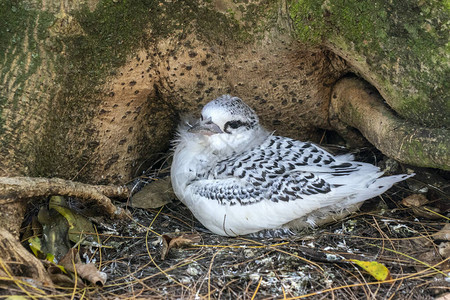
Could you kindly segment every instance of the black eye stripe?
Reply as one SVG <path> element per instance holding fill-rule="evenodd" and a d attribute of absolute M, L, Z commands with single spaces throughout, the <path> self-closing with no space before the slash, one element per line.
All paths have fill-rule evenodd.
<path fill-rule="evenodd" d="M 243 122 L 239 121 L 230 121 L 226 123 L 230 126 L 228 127 L 230 127 L 234 129 L 235 129 L 244 125 Z"/>
<path fill-rule="evenodd" d="M 234 129 L 236 129 L 240 127 L 244 126 L 248 128 L 251 128 L 250 123 L 239 121 L 241 120 L 235 120 L 231 121 L 230 121 L 226 123 L 225 122 L 224 128 L 224 132 L 231 134 L 230 133 L 229 128 Z"/>

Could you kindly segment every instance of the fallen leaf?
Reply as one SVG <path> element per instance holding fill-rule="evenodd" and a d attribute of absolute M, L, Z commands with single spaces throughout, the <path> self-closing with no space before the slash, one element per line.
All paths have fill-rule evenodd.
<path fill-rule="evenodd" d="M 40 239 L 40 250 L 44 255 L 45 258 L 49 252 L 51 254 L 58 260 L 61 259 L 70 248 L 70 243 L 68 239 L 68 232 L 69 228 L 68 224 L 66 220 L 63 216 L 53 209 L 49 210 L 42 206 L 38 214 L 38 220 L 42 227 L 42 236 Z M 33 247 L 37 245 L 37 241 L 34 241 Z"/>
<path fill-rule="evenodd" d="M 105 283 L 107 279 L 107 274 L 98 270 L 94 263 L 85 264 L 79 263 L 80 264 L 76 264 L 77 271 L 80 277 L 81 277 L 96 285 L 96 286 L 100 286 L 102 287 Z"/>
<path fill-rule="evenodd" d="M 183 234 L 183 235 L 176 237 L 171 237 L 168 235 L 162 235 L 162 239 L 163 245 L 161 251 L 161 260 L 164 260 L 167 256 L 169 252 L 170 249 L 175 248 L 179 248 L 183 247 L 188 246 L 194 243 L 198 243 L 201 240 L 200 235 L 196 234 Z"/>
<path fill-rule="evenodd" d="M 417 256 L 419 264 L 415 264 L 414 267 L 418 273 L 419 272 L 428 269 L 432 266 L 437 265 L 434 269 L 435 271 L 438 270 L 444 270 L 445 266 L 446 265 L 440 264 L 439 264 L 442 260 L 439 254 L 439 249 L 435 248 L 430 248 L 432 249 L 422 249 L 422 251 L 417 251 Z"/>
<path fill-rule="evenodd" d="M 440 240 L 449 241 L 450 239 L 450 223 L 446 223 L 443 228 L 434 234 L 433 233 L 433 238 L 436 240 Z"/>
<path fill-rule="evenodd" d="M 41 242 L 40 238 L 36 237 L 32 237 L 28 239 L 30 249 L 31 249 L 34 255 L 38 258 L 42 258 L 44 255 L 42 250 Z"/>
<path fill-rule="evenodd" d="M 158 208 L 162 206 L 171 202 L 175 197 L 171 184 L 169 175 L 167 177 L 153 181 L 144 186 L 139 192 L 132 196 L 131 206 L 137 208 L 149 209 L 150 208 Z"/>
<path fill-rule="evenodd" d="M 48 266 L 47 271 L 53 283 L 58 286 L 65 287 L 73 287 L 75 283 L 73 276 L 75 274 L 71 274 L 67 273 L 63 267 L 59 265 L 51 264 L 52 265 Z M 85 285 L 81 279 L 80 277 L 78 281 L 77 279 L 77 288 L 81 288 L 85 287 Z"/>
<path fill-rule="evenodd" d="M 353 259 L 348 260 L 353 262 L 362 268 L 378 281 L 390 280 L 391 279 L 390 272 L 384 265 L 375 261 L 362 261 L 354 259 Z"/>
<path fill-rule="evenodd" d="M 401 201 L 402 205 L 403 205 L 407 207 L 419 207 L 424 205 L 429 202 L 427 198 L 422 194 L 413 194 L 405 198 Z"/>
<path fill-rule="evenodd" d="M 161 260 L 165 260 L 168 255 L 169 249 L 169 245 L 170 241 L 172 238 L 166 235 L 162 235 L 161 237 L 162 241 L 161 256 Z"/>
<path fill-rule="evenodd" d="M 442 214 L 441 210 L 439 208 L 435 207 L 425 206 L 429 201 L 423 194 L 413 194 L 403 199 L 401 203 L 405 206 L 411 208 L 413 212 L 416 216 L 425 218 L 430 219 L 439 219 L 441 218 L 440 214 Z"/>
<path fill-rule="evenodd" d="M 47 253 L 46 256 L 46 260 L 51 262 L 55 262 L 55 256 L 53 254 L 49 253 Z"/>
<path fill-rule="evenodd" d="M 52 208 L 59 212 L 67 221 L 69 226 L 68 232 L 70 240 L 75 243 L 78 243 L 83 236 L 82 233 L 91 233 L 95 232 L 94 228 L 92 224 L 88 219 L 65 206 L 66 204 L 64 198 L 60 196 L 51 196 L 49 203 L 49 208 Z"/>
<path fill-rule="evenodd" d="M 7 295 L 6 300 L 27 300 L 28 298 L 24 296 L 16 295 L 10 295 L 12 296 L 8 296 Z"/>
<path fill-rule="evenodd" d="M 201 240 L 200 235 L 196 234 L 185 234 L 178 237 L 173 238 L 170 242 L 169 245 L 171 248 L 180 248 L 186 246 L 188 246 L 194 243 L 198 243 Z"/>
<path fill-rule="evenodd" d="M 82 263 L 77 249 L 71 248 L 67 254 L 61 259 L 60 264 L 62 266 L 68 271 L 75 273 L 75 269 L 78 276 L 91 282 L 98 286 L 103 286 L 107 280 L 107 276 L 105 272 L 100 272 L 97 268 L 93 263 L 86 264 Z"/>
<path fill-rule="evenodd" d="M 64 256 L 61 260 L 59 264 L 65 268 L 68 271 L 74 272 L 74 265 L 81 262 L 81 260 L 77 249 L 71 248 Z"/>

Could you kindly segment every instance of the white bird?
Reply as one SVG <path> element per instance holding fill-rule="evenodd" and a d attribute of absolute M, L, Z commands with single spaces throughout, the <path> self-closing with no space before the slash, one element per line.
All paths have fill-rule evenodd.
<path fill-rule="evenodd" d="M 260 125 L 257 114 L 239 98 L 228 95 L 223 95 L 204 106 L 200 119 L 193 125 L 186 122 L 179 127 L 171 170 L 171 180 L 175 194 L 192 212 L 195 217 L 207 228 L 214 233 L 227 236 L 235 236 L 248 234 L 268 229 L 279 229 L 288 226 L 303 227 L 319 224 L 327 216 L 337 216 L 347 209 L 354 210 L 358 208 L 360 203 L 383 193 L 395 183 L 406 179 L 414 175 L 397 175 L 385 177 L 378 167 L 367 163 L 353 161 L 353 155 L 335 156 L 313 144 L 271 134 Z"/>

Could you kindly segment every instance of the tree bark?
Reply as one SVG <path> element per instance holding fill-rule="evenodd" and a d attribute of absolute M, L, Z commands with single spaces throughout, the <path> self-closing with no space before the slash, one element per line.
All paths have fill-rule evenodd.
<path fill-rule="evenodd" d="M 328 123 L 328 107 L 331 88 L 336 80 L 348 71 L 346 63 L 321 47 L 306 48 L 292 38 L 287 6 L 284 2 L 266 2 L 257 6 L 250 4 L 188 2 L 126 1 L 89 1 L 86 5 L 79 1 L 68 2 L 52 0 L 41 3 L 6 0 L 1 3 L 0 23 L 1 49 L 0 64 L 2 69 L 1 86 L 0 175 L 7 176 L 57 177 L 85 182 L 107 184 L 121 184 L 139 175 L 168 150 L 181 113 L 198 113 L 200 107 L 221 94 L 230 93 L 241 97 L 255 109 L 268 129 L 295 138 L 318 141 L 323 134 L 323 129 L 331 129 Z"/>
<path fill-rule="evenodd" d="M 331 121 L 333 123 L 340 121 L 359 130 L 371 143 L 386 155 L 404 163 L 427 167 L 439 168 L 445 170 L 450 170 L 450 131 L 442 128 L 429 128 L 418 125 L 398 117 L 383 103 L 383 99 L 376 90 L 367 83 L 357 78 L 344 78 L 337 82 L 333 89 L 330 109 Z"/>
<path fill-rule="evenodd" d="M 330 1 L 307 0 L 303 1 L 293 1 L 291 5 L 291 13 L 298 38 L 307 43 L 324 45 L 347 62 L 353 71 L 375 87 L 386 102 L 399 116 L 423 127 L 437 128 L 442 127 L 450 128 L 450 104 L 448 80 L 448 64 L 449 60 L 447 23 L 450 17 L 447 5 L 441 1 L 423 1 L 415 2 L 395 0 L 380 0 L 365 2 L 354 0 L 340 0 Z"/>
<path fill-rule="evenodd" d="M 328 109 L 332 85 L 346 73 L 353 72 L 359 74 L 376 87 L 392 109 L 410 123 L 417 123 L 422 128 L 448 128 L 448 104 L 442 69 L 432 63 L 443 42 L 429 33 L 443 21 L 430 19 L 431 28 L 423 25 L 421 19 L 415 23 L 418 34 L 427 38 L 431 49 L 428 57 L 419 64 L 404 64 L 408 53 L 414 62 L 427 53 L 413 49 L 399 53 L 401 61 L 390 63 L 386 47 L 395 42 L 385 26 L 369 26 L 377 10 L 389 23 L 396 7 L 389 5 L 362 6 L 353 1 L 343 4 L 320 5 L 315 0 L 287 3 L 283 1 L 266 2 L 258 6 L 217 1 L 213 3 L 136 1 L 132 4 L 126 1 L 46 1 L 42 3 L 6 0 L 0 4 L 1 67 L 0 86 L 0 176 L 53 176 L 95 183 L 123 183 L 139 175 L 168 150 L 180 113 L 197 113 L 202 105 L 221 94 L 230 93 L 241 97 L 258 112 L 264 125 L 278 134 L 318 142 L 324 130 L 340 130 L 329 124 Z M 414 72 L 426 68 L 427 79 L 411 89 Z M 429 7 L 439 16 L 443 13 L 437 5 L 424 3 L 419 7 L 406 7 L 426 11 Z M 420 158 L 409 160 L 412 165 L 436 167 L 440 164 L 427 164 Z M 385 70 L 395 70 L 396 77 L 385 76 Z M 401 39 L 416 39 L 408 30 Z M 399 77 L 406 79 L 408 84 L 400 84 Z M 420 97 L 410 95 L 416 89 Z M 313 23 L 308 13 L 317 17 Z M 379 40 L 380 47 L 371 47 Z M 367 41 L 356 33 L 366 35 Z M 297 38 L 307 43 L 297 43 Z"/>

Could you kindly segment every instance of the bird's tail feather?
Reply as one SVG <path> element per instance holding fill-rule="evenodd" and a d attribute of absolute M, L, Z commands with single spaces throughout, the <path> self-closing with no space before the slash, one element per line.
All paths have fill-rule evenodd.
<path fill-rule="evenodd" d="M 364 189 L 357 193 L 354 198 L 347 202 L 349 204 L 353 204 L 358 203 L 362 201 L 370 199 L 382 194 L 392 187 L 396 183 L 407 179 L 415 175 L 414 173 L 412 174 L 405 174 L 389 176 L 384 177 L 380 177 L 376 179 L 372 182 Z"/>

